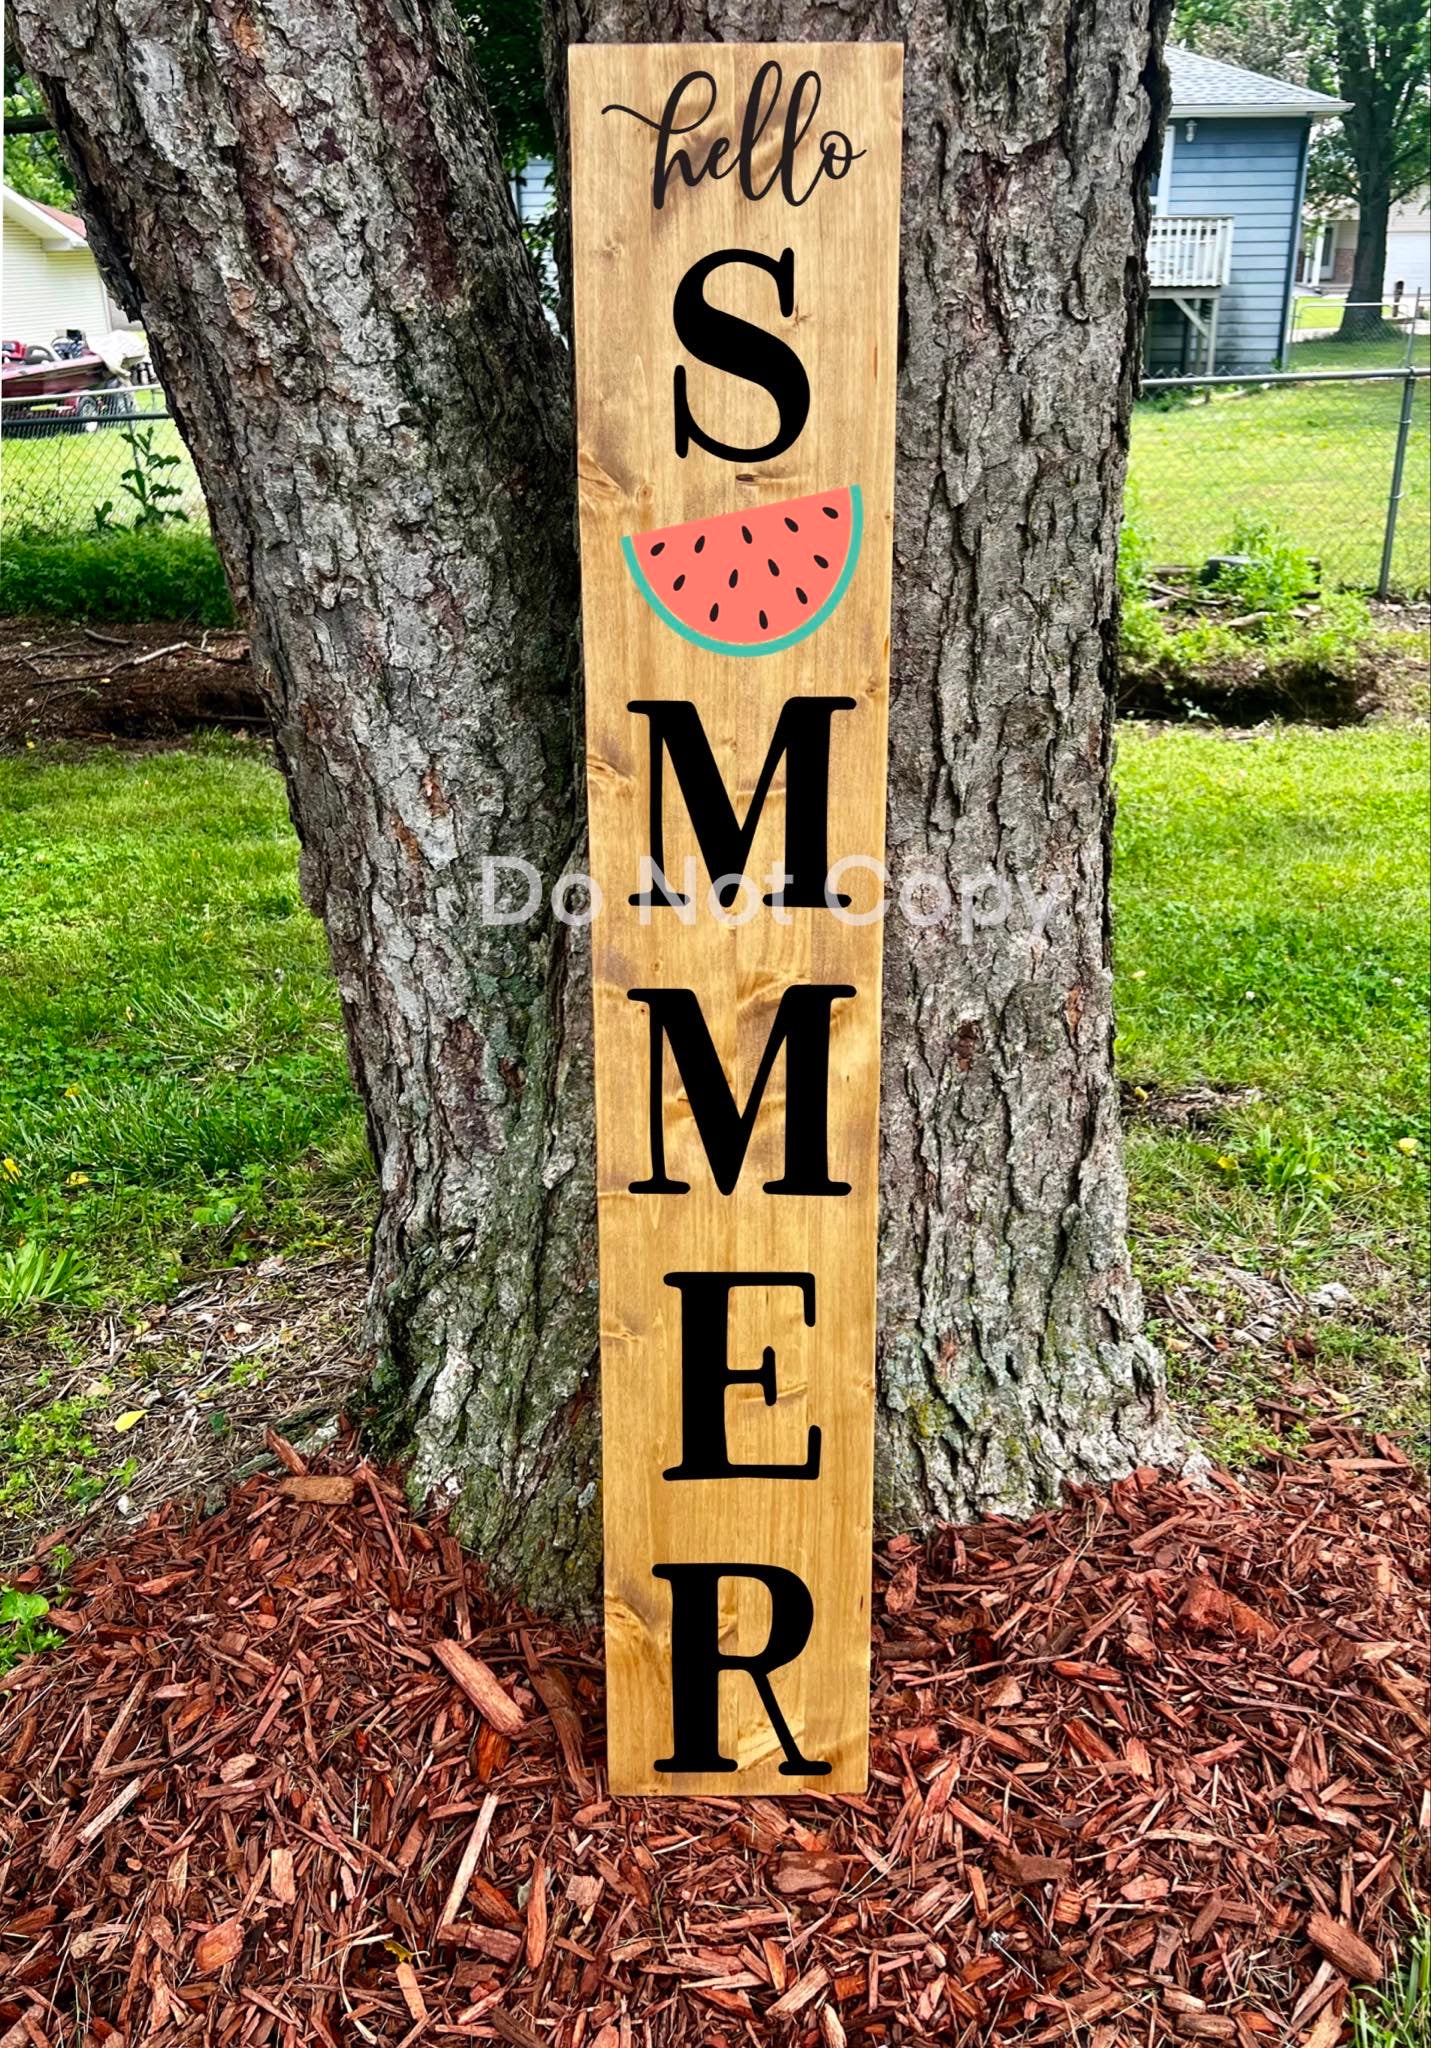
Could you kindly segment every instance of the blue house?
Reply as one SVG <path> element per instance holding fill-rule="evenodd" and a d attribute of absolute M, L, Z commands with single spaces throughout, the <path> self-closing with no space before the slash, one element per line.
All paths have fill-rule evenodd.
<path fill-rule="evenodd" d="M 1154 197 L 1148 252 L 1150 300 L 1144 358 L 1149 374 L 1266 371 L 1281 359 L 1287 337 L 1298 252 L 1309 140 L 1313 123 L 1345 112 L 1345 102 L 1172 46 L 1167 51 L 1173 98 Z"/>

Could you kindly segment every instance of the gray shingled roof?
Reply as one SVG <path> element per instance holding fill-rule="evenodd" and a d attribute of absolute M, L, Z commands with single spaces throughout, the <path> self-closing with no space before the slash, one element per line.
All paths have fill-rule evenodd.
<path fill-rule="evenodd" d="M 1326 94 L 1260 75 L 1176 46 L 1169 46 L 1165 52 L 1172 84 L 1172 115 L 1181 119 L 1186 109 L 1259 112 L 1266 110 L 1330 114 L 1340 111 L 1345 104 Z"/>

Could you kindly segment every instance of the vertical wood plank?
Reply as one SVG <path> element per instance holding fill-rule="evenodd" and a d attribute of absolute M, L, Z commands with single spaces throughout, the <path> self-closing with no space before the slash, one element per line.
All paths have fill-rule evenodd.
<path fill-rule="evenodd" d="M 602 896 L 593 924 L 610 1778 L 618 1793 L 858 1791 L 866 1786 L 881 936 L 879 879 L 861 866 L 844 872 L 849 912 L 763 903 L 798 831 L 817 754 L 792 745 L 775 758 L 731 911 L 718 915 L 685 776 L 659 743 L 656 705 L 693 705 L 736 821 L 748 818 L 784 709 L 794 700 L 840 700 L 809 728 L 828 731 L 827 861 L 883 859 L 889 640 L 902 50 L 892 45 L 584 47 L 570 51 L 575 344 L 592 871 Z M 718 1563 L 791 1571 L 807 1586 L 814 1613 L 803 1650 L 767 1677 L 800 1762 L 827 1770 L 794 1769 L 751 1674 L 719 1677 L 719 1751 L 734 1770 L 673 1770 L 672 1604 L 697 1616 L 695 1565 Z M 772 1062 L 738 1175 L 722 1193 L 698 1123 L 693 1055 L 659 1037 L 658 1094 L 667 1179 L 687 1192 L 634 1192 L 652 1178 L 653 991 L 690 990 L 735 1106 L 746 1105 L 788 990 L 817 990 Z M 703 299 L 793 349 L 809 382 L 808 416 L 793 443 L 767 458 L 727 459 L 693 438 L 677 453 L 675 371 L 684 369 L 689 413 L 706 441 L 749 452 L 778 437 L 776 403 L 758 379 L 784 361 L 745 336 L 745 379 L 683 347 L 672 314 L 678 288 L 703 256 L 734 249 L 758 256 L 712 270 Z M 687 1459 L 690 1401 L 682 1401 L 683 1340 L 700 1339 L 708 1384 L 722 1315 L 729 1369 L 753 1375 L 773 1352 L 773 1390 L 750 1379 L 718 1388 L 706 1453 L 723 1430 L 732 1465 L 800 1466 L 818 1429 L 819 1476 L 664 1477 Z M 729 1573 L 714 1585 L 721 1654 L 760 1658 L 785 1595 L 766 1581 Z M 694 914 L 632 905 L 651 846 L 653 743 L 660 768 L 663 869 L 679 889 L 694 859 Z M 821 1180 L 808 1146 L 816 1094 L 828 1124 L 828 1181 L 848 1193 L 769 1192 L 767 1182 Z M 779 650 L 755 654 L 708 645 L 731 632 L 758 634 L 765 593 Z M 668 182 L 654 204 L 662 110 L 691 75 L 667 141 Z M 771 109 L 740 166 L 742 116 L 757 84 Z M 718 1296 L 679 1275 L 767 1276 Z M 691 522 L 710 526 L 697 561 L 693 527 L 662 545 L 639 537 Z M 687 184 L 676 150 L 699 172 L 722 136 L 718 172 Z M 832 588 L 857 518 L 862 532 L 846 583 Z M 790 100 L 807 72 L 794 115 L 795 145 L 781 174 Z M 803 638 L 801 600 L 818 610 L 823 592 L 832 608 Z M 788 250 L 794 298 L 782 313 L 778 269 Z M 828 1043 L 828 1088 L 818 1091 L 819 1046 Z M 678 557 L 692 574 L 674 589 Z"/>

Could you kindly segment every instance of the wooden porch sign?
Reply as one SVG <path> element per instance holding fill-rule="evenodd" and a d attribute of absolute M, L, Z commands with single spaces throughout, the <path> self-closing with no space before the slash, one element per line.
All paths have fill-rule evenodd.
<path fill-rule="evenodd" d="M 576 364 L 592 866 L 600 901 L 593 918 L 610 1781 L 617 1793 L 857 1791 L 866 1787 L 881 938 L 889 639 L 902 50 L 866 45 L 578 47 L 570 53 Z"/>

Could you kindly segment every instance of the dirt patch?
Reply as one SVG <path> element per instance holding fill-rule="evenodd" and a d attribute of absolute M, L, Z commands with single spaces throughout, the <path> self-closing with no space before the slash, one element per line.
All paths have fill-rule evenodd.
<path fill-rule="evenodd" d="M 44 740 L 87 738 L 165 738 L 208 726 L 267 733 L 269 724 L 243 634 L 174 624 L 93 628 L 66 621 L 0 619 L 0 746 L 13 748 Z"/>
<path fill-rule="evenodd" d="M 498 1604 L 440 1523 L 411 1519 L 398 1486 L 346 1456 L 322 1479 L 250 1480 L 206 1522 L 171 1508 L 73 1575 L 64 1647 L 16 1667 L 0 1704 L 0 1868 L 6 1872 L 0 2017 L 22 2041 L 64 2038 L 79 2024 L 96 2040 L 412 2043 L 447 2032 L 522 2048 L 692 2048 L 777 2038 L 802 2047 L 1082 2040 L 1101 2048 L 1340 2041 L 1351 1983 L 1392 1966 L 1407 1886 L 1426 1899 L 1414 1845 L 1427 1719 L 1427 1508 L 1420 1482 L 1396 1453 L 1319 1417 L 1303 1460 L 1283 1462 L 1255 1489 L 1219 1472 L 1205 1489 L 1144 1472 L 1019 1525 L 999 1519 L 884 1545 L 875 1557 L 873 1768 L 867 1797 L 687 1801 L 612 1799 L 604 1787 L 601 1643 Z"/>
<path fill-rule="evenodd" d="M 1431 709 L 1427 650 L 1431 611 L 1425 603 L 1370 602 L 1372 625 L 1380 630 L 1357 646 L 1336 650 L 1331 658 L 1311 633 L 1304 654 L 1293 644 L 1265 647 L 1252 642 L 1236 650 L 1207 655 L 1191 673 L 1175 657 L 1175 634 L 1170 633 L 1167 656 L 1124 654 L 1120 665 L 1118 716 L 1162 723 L 1202 722 L 1246 729 L 1276 720 L 1335 726 L 1373 719 L 1424 720 Z M 1170 623 L 1187 623 L 1170 615 Z"/>
<path fill-rule="evenodd" d="M 1219 1128 L 1228 1111 L 1262 1099 L 1261 1090 L 1251 1087 L 1242 1088 L 1201 1083 L 1178 1089 L 1162 1089 L 1156 1082 L 1123 1081 L 1120 1100 L 1125 1118 L 1172 1129 L 1207 1132 Z"/>
<path fill-rule="evenodd" d="M 1372 605 L 1372 611 L 1377 624 L 1393 631 L 1418 634 L 1420 648 L 1408 648 L 1382 663 L 1375 688 L 1377 715 L 1395 721 L 1425 721 L 1431 714 L 1431 658 L 1427 651 L 1431 644 L 1431 603 L 1424 601 Z"/>
<path fill-rule="evenodd" d="M 1182 1279 L 1153 1286 L 1146 1295 L 1150 1335 L 1168 1360 L 1169 1383 L 1190 1431 L 1216 1458 L 1242 1468 L 1305 1445 L 1312 1417 L 1331 1413 L 1382 1441 L 1393 1438 L 1424 1467 L 1431 1459 L 1431 1419 L 1426 1394 L 1431 1345 L 1426 1299 L 1366 1249 L 1349 1246 L 1338 1261 L 1339 1278 L 1301 1289 L 1282 1271 L 1251 1271 L 1207 1252 L 1185 1260 Z"/>
<path fill-rule="evenodd" d="M 33 1333 L 0 1337 L 0 1413 L 9 1449 L 0 1497 L 0 1567 L 28 1554 L 46 1532 L 82 1554 L 136 1526 L 159 1503 L 175 1496 L 217 1499 L 234 1476 L 273 1463 L 265 1444 L 270 1427 L 294 1436 L 328 1427 L 366 1373 L 360 1338 L 366 1275 L 350 1257 L 296 1267 L 274 1256 L 254 1270 L 213 1272 L 140 1315 L 122 1318 L 113 1313 L 40 1325 Z"/>

